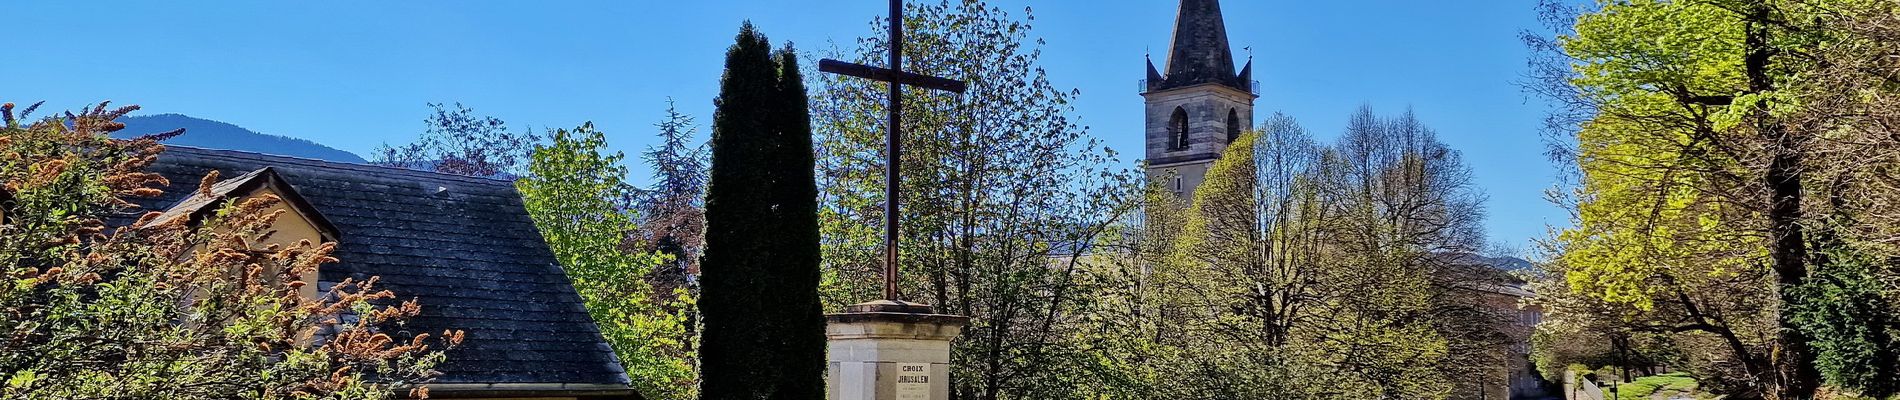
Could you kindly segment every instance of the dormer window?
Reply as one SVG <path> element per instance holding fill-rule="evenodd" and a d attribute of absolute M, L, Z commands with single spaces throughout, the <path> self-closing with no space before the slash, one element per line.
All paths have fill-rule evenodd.
<path fill-rule="evenodd" d="M 1176 151 L 1188 149 L 1188 116 L 1186 111 L 1181 107 L 1177 107 L 1173 112 L 1169 124 L 1169 134 L 1171 138 L 1169 148 Z"/>
<path fill-rule="evenodd" d="M 337 229 L 272 168 L 266 167 L 240 176 L 219 182 L 181 201 L 147 223 L 157 225 L 183 220 L 186 225 L 195 228 L 229 202 L 263 196 L 274 196 L 280 201 L 267 211 L 283 213 L 270 226 L 270 234 L 265 242 L 255 243 L 260 249 L 271 245 L 288 248 L 305 241 L 316 244 L 336 241 L 340 235 Z M 311 272 L 299 278 L 306 284 L 298 290 L 304 297 L 314 299 L 317 295 L 317 273 Z M 267 271 L 272 277 L 277 271 Z"/>

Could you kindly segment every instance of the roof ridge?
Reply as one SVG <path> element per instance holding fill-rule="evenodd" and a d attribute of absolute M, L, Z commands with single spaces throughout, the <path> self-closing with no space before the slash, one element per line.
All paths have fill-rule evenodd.
<path fill-rule="evenodd" d="M 165 144 L 165 151 L 184 150 L 188 153 L 193 153 L 216 156 L 233 157 L 245 156 L 256 159 L 271 159 L 275 161 L 290 161 L 308 166 L 414 176 L 412 177 L 431 178 L 472 183 L 506 185 L 512 187 L 513 181 L 493 178 L 468 176 L 382 165 L 343 162 L 239 150 L 219 149 L 192 146 Z"/>
<path fill-rule="evenodd" d="M 450 358 L 437 368 L 448 374 L 439 381 L 485 381 L 505 384 L 557 380 L 625 387 L 629 379 L 597 325 L 593 324 L 566 271 L 552 253 L 520 201 L 518 188 L 503 180 L 468 177 L 349 162 L 340 162 L 176 145 L 162 154 L 150 169 L 172 181 L 164 197 L 133 199 L 145 210 L 159 209 L 188 196 L 212 170 L 237 176 L 266 167 L 298 193 L 341 230 L 333 256 L 339 260 L 318 273 L 318 289 L 332 289 L 341 280 L 377 276 L 400 295 L 421 301 L 426 311 L 407 322 L 412 332 L 464 329 L 472 338 L 492 337 L 508 339 L 470 341 L 485 352 L 507 356 Z"/>

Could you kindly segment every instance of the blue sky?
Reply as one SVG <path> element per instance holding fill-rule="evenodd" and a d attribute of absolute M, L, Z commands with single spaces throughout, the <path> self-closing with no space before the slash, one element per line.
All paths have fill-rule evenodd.
<path fill-rule="evenodd" d="M 742 20 L 750 19 L 775 41 L 794 41 L 801 50 L 818 51 L 872 33 L 872 20 L 886 10 L 884 0 L 500 1 L 434 1 L 214 2 L 8 2 L 10 61 L 0 64 L 0 96 L 12 102 L 48 101 L 49 109 L 68 109 L 101 100 L 145 106 L 143 113 L 179 113 L 233 123 L 261 132 L 304 138 L 364 155 L 381 143 L 406 143 L 422 131 L 427 102 L 459 102 L 520 127 L 572 126 L 593 120 L 619 149 L 632 153 L 653 142 L 652 131 L 669 97 L 704 126 L 709 121 L 725 50 Z M 1226 0 L 1222 5 L 1237 58 L 1251 45 L 1262 92 L 1257 113 L 1285 112 L 1323 139 L 1335 137 L 1354 108 L 1367 103 L 1383 114 L 1412 109 L 1464 155 L 1489 198 L 1489 230 L 1495 242 L 1529 249 L 1528 240 L 1566 219 L 1564 212 L 1541 198 L 1553 183 L 1557 169 L 1541 155 L 1541 101 L 1520 90 L 1526 52 L 1516 32 L 1537 26 L 1532 2 L 1517 0 L 1416 1 L 1394 0 Z M 1033 5 L 1036 19 L 1033 35 L 1047 39 L 1043 61 L 1056 85 L 1080 89 L 1076 114 L 1112 147 L 1132 156 L 1140 155 L 1142 99 L 1136 94 L 1145 51 L 1163 65 L 1177 0 L 993 0 L 1016 15 Z M 636 179 L 645 179 L 645 167 L 634 165 Z"/>

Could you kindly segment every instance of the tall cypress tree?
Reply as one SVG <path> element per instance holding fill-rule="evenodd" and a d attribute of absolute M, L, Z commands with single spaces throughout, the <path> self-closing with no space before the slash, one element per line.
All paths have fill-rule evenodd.
<path fill-rule="evenodd" d="M 729 51 L 712 130 L 712 161 L 706 206 L 706 247 L 702 261 L 702 309 L 705 327 L 702 338 L 702 399 L 818 399 L 823 397 L 824 350 L 823 322 L 817 294 L 819 260 L 812 136 L 804 86 L 790 46 L 774 54 L 767 39 L 747 22 Z"/>
<path fill-rule="evenodd" d="M 807 93 L 794 49 L 789 43 L 775 55 L 780 60 L 779 101 L 780 132 L 777 144 L 778 164 L 769 169 L 776 177 L 773 193 L 777 201 L 779 224 L 774 236 L 783 242 L 774 265 L 781 270 L 775 286 L 783 290 L 776 299 L 785 307 L 787 348 L 783 366 L 791 373 L 776 399 L 824 399 L 826 364 L 825 324 L 819 292 L 821 263 L 813 131 Z"/>

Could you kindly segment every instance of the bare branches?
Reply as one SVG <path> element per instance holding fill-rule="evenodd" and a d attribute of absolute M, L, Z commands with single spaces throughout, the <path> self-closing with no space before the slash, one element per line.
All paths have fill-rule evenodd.
<path fill-rule="evenodd" d="M 372 162 L 376 164 L 468 176 L 494 178 L 519 175 L 535 144 L 541 139 L 531 131 L 516 132 L 508 128 L 503 120 L 490 116 L 476 116 L 472 110 L 456 102 L 451 110 L 441 103 L 428 103 L 434 112 L 425 121 L 428 128 L 416 142 L 397 146 L 384 145 L 376 149 Z"/>
<path fill-rule="evenodd" d="M 1146 315 L 1166 337 L 1215 338 L 1182 341 L 1159 339 L 1153 345 L 1179 349 L 1181 360 L 1154 362 L 1164 375 L 1208 375 L 1210 379 L 1171 383 L 1156 389 L 1171 396 L 1205 396 L 1210 393 L 1297 398 L 1352 396 L 1430 398 L 1448 395 L 1442 377 L 1498 375 L 1508 333 L 1498 328 L 1504 320 L 1459 287 L 1481 283 L 1496 284 L 1498 275 L 1467 274 L 1457 259 L 1482 247 L 1482 194 L 1476 190 L 1458 152 L 1437 141 L 1435 134 L 1410 113 L 1381 118 L 1366 107 L 1353 115 L 1346 133 L 1335 144 L 1318 145 L 1290 117 L 1274 115 L 1259 132 L 1245 134 L 1215 163 L 1184 213 L 1161 201 L 1147 204 L 1150 243 L 1139 247 L 1160 252 L 1142 289 L 1160 312 Z M 1476 383 L 1457 390 L 1482 390 Z"/>

